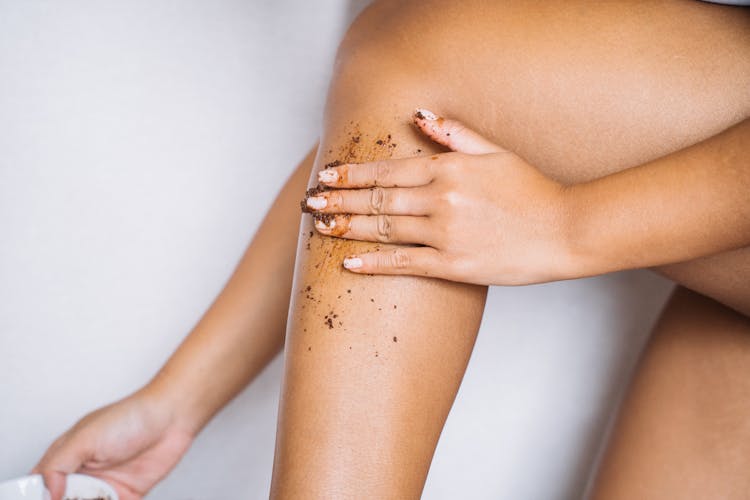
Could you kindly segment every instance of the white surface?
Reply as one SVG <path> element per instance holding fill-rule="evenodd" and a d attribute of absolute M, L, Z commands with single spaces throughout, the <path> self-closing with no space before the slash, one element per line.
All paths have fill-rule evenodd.
<path fill-rule="evenodd" d="M 97 478 L 80 474 L 68 474 L 66 481 L 65 498 L 85 500 L 85 499 L 104 498 L 108 500 L 118 500 L 118 495 L 107 483 Z M 35 474 L 0 483 L 0 500 L 49 500 L 49 493 L 45 489 L 41 475 Z"/>
<path fill-rule="evenodd" d="M 223 284 L 284 177 L 315 140 L 332 56 L 348 10 L 343 0 L 317 2 L 173 1 L 162 0 L 69 2 L 0 0 L 0 473 L 0 480 L 26 474 L 53 439 L 86 412 L 128 393 L 146 381 L 188 331 Z M 539 500 L 578 498 L 615 400 L 669 287 L 664 281 L 641 272 L 526 288 L 493 289 L 474 357 L 439 446 L 424 495 L 425 499 L 484 498 Z M 266 497 L 270 478 L 280 366 L 279 360 L 210 424 L 172 475 L 150 497 L 168 500 Z"/>

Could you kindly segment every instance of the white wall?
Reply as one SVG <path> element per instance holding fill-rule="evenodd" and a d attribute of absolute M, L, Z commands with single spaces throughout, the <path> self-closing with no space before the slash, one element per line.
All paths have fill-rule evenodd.
<path fill-rule="evenodd" d="M 84 413 L 128 393 L 146 381 L 188 331 L 223 284 L 283 179 L 316 138 L 332 56 L 350 8 L 345 1 L 106 1 L 0 0 L 0 480 L 26 473 L 51 441 Z M 669 287 L 663 280 L 639 271 L 580 281 L 523 288 L 493 289 L 472 363 L 442 438 L 424 495 L 426 499 L 495 498 L 550 500 L 578 497 L 613 405 Z M 157 499 L 265 498 L 269 484 L 280 368 L 279 360 L 210 424 L 175 472 L 150 496 Z"/>

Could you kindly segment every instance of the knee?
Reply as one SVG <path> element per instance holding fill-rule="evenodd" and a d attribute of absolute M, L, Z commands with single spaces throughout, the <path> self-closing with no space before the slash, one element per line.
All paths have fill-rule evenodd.
<path fill-rule="evenodd" d="M 439 54 L 439 50 L 431 34 L 432 30 L 424 30 L 419 24 L 417 12 L 407 4 L 386 0 L 376 1 L 360 14 L 347 31 L 338 49 L 333 76 L 332 89 L 368 95 L 383 95 L 397 89 L 402 93 L 410 88 L 423 87 L 430 85 L 431 61 Z"/>

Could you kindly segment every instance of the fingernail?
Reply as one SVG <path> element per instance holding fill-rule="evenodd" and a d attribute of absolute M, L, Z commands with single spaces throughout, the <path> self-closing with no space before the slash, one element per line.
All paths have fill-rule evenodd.
<path fill-rule="evenodd" d="M 363 263 L 361 258 L 355 256 L 351 256 L 344 259 L 343 263 L 343 267 L 347 269 L 352 269 L 361 268 Z"/>
<path fill-rule="evenodd" d="M 318 181 L 322 183 L 330 183 L 338 181 L 339 176 L 338 172 L 334 170 L 329 169 L 325 169 L 318 172 Z"/>
<path fill-rule="evenodd" d="M 329 232 L 336 227 L 336 220 L 332 218 L 325 221 L 321 219 L 316 219 L 314 222 L 316 229 L 322 232 Z"/>
<path fill-rule="evenodd" d="M 309 208 L 317 210 L 324 209 L 327 205 L 327 198 L 320 196 L 314 196 L 306 199 L 306 204 Z"/>
<path fill-rule="evenodd" d="M 438 119 L 437 115 L 430 111 L 422 108 L 416 109 L 414 114 L 415 118 L 420 119 L 433 121 Z"/>

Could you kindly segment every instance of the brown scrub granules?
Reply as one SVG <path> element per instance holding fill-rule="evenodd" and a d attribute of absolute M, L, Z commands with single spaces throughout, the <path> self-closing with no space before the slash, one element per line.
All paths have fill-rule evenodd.
<path fill-rule="evenodd" d="M 315 186 L 306 190 L 305 194 L 304 199 L 300 201 L 301 212 L 313 213 L 311 209 L 307 206 L 306 202 L 308 198 L 315 196 L 327 190 L 325 186 L 319 184 Z"/>
<path fill-rule="evenodd" d="M 328 213 L 313 212 L 311 214 L 314 220 L 318 221 L 322 221 L 326 226 L 330 226 L 331 221 L 334 220 L 335 216 L 334 214 Z"/>

